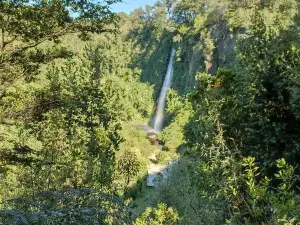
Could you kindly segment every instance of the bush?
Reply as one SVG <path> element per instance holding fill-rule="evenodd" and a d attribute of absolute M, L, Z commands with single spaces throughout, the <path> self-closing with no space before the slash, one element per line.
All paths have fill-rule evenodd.
<path fill-rule="evenodd" d="M 171 154 L 168 152 L 164 151 L 160 151 L 156 156 L 157 163 L 162 164 L 164 164 L 168 162 L 171 158 Z"/>

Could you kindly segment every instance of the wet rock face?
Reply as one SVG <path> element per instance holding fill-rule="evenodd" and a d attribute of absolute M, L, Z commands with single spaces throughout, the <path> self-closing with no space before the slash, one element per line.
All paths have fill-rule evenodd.
<path fill-rule="evenodd" d="M 174 160 L 170 160 L 167 165 L 165 165 L 151 164 L 148 170 L 147 185 L 149 187 L 156 187 L 157 185 L 160 181 L 164 181 L 169 177 L 174 166 L 176 166 L 179 162 L 179 160 L 177 159 L 172 159 Z"/>
<path fill-rule="evenodd" d="M 160 177 L 158 174 L 149 174 L 147 178 L 147 186 L 150 187 L 155 187 L 158 182 L 158 181 Z"/>

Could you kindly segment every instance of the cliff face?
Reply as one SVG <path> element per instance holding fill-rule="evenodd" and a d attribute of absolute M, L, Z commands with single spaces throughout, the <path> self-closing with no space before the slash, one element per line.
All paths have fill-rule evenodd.
<path fill-rule="evenodd" d="M 213 37 L 215 44 L 215 48 L 213 54 L 212 61 L 213 59 L 212 66 L 208 71 L 209 73 L 214 74 L 216 73 L 218 68 L 220 67 L 233 68 L 235 63 L 236 54 L 235 53 L 235 45 L 238 38 L 239 31 L 235 30 L 237 31 L 230 32 L 227 28 L 225 23 L 223 23 L 216 28 L 212 30 Z"/>
<path fill-rule="evenodd" d="M 214 75 L 220 67 L 230 68 L 234 67 L 236 55 L 235 50 L 235 46 L 239 31 L 230 31 L 227 27 L 225 22 L 221 22 L 221 23 L 208 27 L 206 34 L 200 33 L 185 38 L 179 43 L 177 43 L 177 59 L 174 66 L 174 74 L 172 88 L 179 92 L 181 94 L 187 93 L 192 90 L 196 83 L 195 77 L 198 72 L 207 72 Z"/>
<path fill-rule="evenodd" d="M 181 36 L 180 41 L 174 41 L 174 32 L 170 32 L 165 29 L 158 34 L 151 32 L 144 32 L 139 36 L 143 36 L 137 41 L 139 48 L 139 52 L 133 65 L 133 66 L 141 69 L 141 81 L 147 83 L 154 85 L 155 91 L 153 98 L 156 99 L 162 86 L 167 69 L 167 66 L 172 46 L 176 49 L 176 56 L 174 62 L 174 73 L 171 87 L 181 95 L 191 92 L 197 84 L 195 77 L 200 72 L 207 72 L 214 75 L 220 67 L 232 68 L 234 67 L 236 55 L 235 50 L 235 45 L 239 31 L 238 30 L 230 31 L 225 21 L 220 21 L 220 22 L 209 25 L 196 32 L 192 31 L 191 32 Z"/>

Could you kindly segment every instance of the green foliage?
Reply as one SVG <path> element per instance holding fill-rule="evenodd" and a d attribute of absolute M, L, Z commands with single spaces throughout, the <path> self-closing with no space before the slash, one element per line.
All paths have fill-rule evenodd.
<path fill-rule="evenodd" d="M 143 214 L 138 218 L 136 220 L 134 224 L 137 225 L 171 225 L 176 224 L 179 220 L 180 219 L 178 214 L 177 211 L 170 207 L 169 206 L 168 208 L 166 204 L 160 203 L 162 204 L 158 204 L 157 208 L 147 208 Z"/>
<path fill-rule="evenodd" d="M 130 181 L 130 178 L 132 178 L 138 174 L 140 170 L 140 163 L 136 154 L 136 153 L 130 151 L 126 151 L 125 150 L 124 155 L 121 156 L 118 162 L 118 171 L 124 176 L 126 181 L 126 185 L 128 185 Z"/>
<path fill-rule="evenodd" d="M 73 190 L 69 189 L 58 192 L 53 192 L 49 191 L 41 193 L 33 200 L 18 198 L 5 202 L 6 209 L 0 211 L 0 224 L 34 224 L 38 225 L 67 224 L 105 224 L 109 225 L 114 224 L 132 224 L 130 219 L 129 212 L 121 200 L 114 196 L 107 193 L 100 192 L 87 189 L 83 189 Z"/>
<path fill-rule="evenodd" d="M 257 9 L 263 14 L 264 20 L 268 26 L 278 26 L 287 28 L 288 26 L 292 24 L 294 15 L 295 15 L 297 1 L 292 0 L 284 1 L 280 0 L 268 1 L 263 1 L 259 2 L 254 0 L 255 1 L 234 2 L 227 3 L 230 10 L 226 12 L 225 16 L 228 20 L 230 27 L 247 27 L 251 26 L 251 18 Z"/>
<path fill-rule="evenodd" d="M 244 220 L 247 213 L 249 216 L 248 221 L 268 221 L 269 219 L 270 224 L 282 224 L 283 219 L 296 220 L 297 214 L 295 205 L 299 200 L 299 196 L 294 193 L 293 189 L 296 178 L 294 168 L 291 166 L 286 164 L 284 159 L 277 160 L 277 166 L 280 171 L 274 175 L 280 181 L 279 188 L 275 191 L 269 189 L 271 178 L 265 177 L 258 182 L 259 178 L 259 168 L 255 165 L 255 158 L 249 157 L 248 158 L 244 158 L 241 164 L 243 167 L 242 179 L 237 188 L 240 189 L 243 182 L 246 187 L 245 194 L 241 195 L 242 197 L 241 206 L 240 204 L 238 214 L 236 214 L 237 218 L 233 218 L 233 220 L 241 220 L 240 216 L 244 215 Z M 238 192 L 233 193 L 235 196 L 231 199 L 238 203 Z M 272 213 L 271 217 L 267 214 Z M 244 205 L 244 210 L 242 206 L 242 205 Z"/>
<path fill-rule="evenodd" d="M 199 85 L 194 93 L 189 96 L 195 112 L 185 128 L 185 136 L 187 144 L 187 153 L 196 156 L 200 156 L 203 161 L 201 167 L 210 184 L 216 188 L 215 193 L 223 196 L 228 203 L 229 210 L 227 223 L 237 224 L 241 221 L 247 224 L 261 223 L 274 224 L 281 224 L 285 221 L 296 221 L 298 210 L 294 207 L 295 201 L 299 201 L 299 197 L 295 191 L 296 170 L 294 166 L 299 153 L 298 144 L 298 136 L 299 122 L 292 109 L 292 97 L 291 90 L 295 90 L 294 86 L 295 68 L 299 68 L 298 60 L 295 54 L 298 50 L 294 43 L 297 37 L 296 31 L 292 25 L 287 31 L 285 26 L 267 27 L 261 12 L 257 10 L 253 16 L 252 21 L 246 36 L 239 41 L 237 46 L 238 62 L 236 70 L 219 69 L 215 76 L 205 73 L 199 73 L 198 77 Z M 292 165 L 287 164 L 284 159 L 276 160 L 283 157 Z M 255 158 L 261 167 L 261 171 L 255 162 Z M 204 183 L 199 180 L 200 184 Z"/>
<path fill-rule="evenodd" d="M 41 64 L 49 62 L 56 58 L 65 58 L 70 56 L 72 53 L 58 45 L 47 49 L 40 49 L 39 46 L 49 40 L 55 43 L 59 43 L 61 37 L 67 34 L 76 33 L 83 39 L 87 39 L 91 33 L 100 33 L 111 30 L 108 26 L 116 20 L 116 15 L 109 10 L 109 5 L 119 0 L 109 1 L 105 1 L 101 3 L 94 1 L 89 2 L 89 4 L 79 1 L 69 1 L 57 0 L 53 1 L 19 0 L 13 1 L 7 0 L 1 1 L 0 8 L 0 40 L 1 68 L 0 75 L 1 79 L 0 88 L 0 97 L 5 96 L 6 89 L 12 85 L 18 79 L 23 78 L 28 82 L 36 75 Z M 72 18 L 71 14 L 75 14 L 78 18 Z"/>
<path fill-rule="evenodd" d="M 110 111 L 106 106 L 103 91 L 99 85 L 99 80 L 95 79 L 95 71 L 90 62 L 82 61 L 72 61 L 60 68 L 49 69 L 48 74 L 49 85 L 39 93 L 41 103 L 35 107 L 35 116 L 39 120 L 32 121 L 23 125 L 25 129 L 23 132 L 30 132 L 34 142 L 40 143 L 39 146 L 31 145 L 32 149 L 27 146 L 25 142 L 13 140 L 9 150 L 2 149 L 2 154 L 7 155 L 6 160 L 2 159 L 2 167 L 9 172 L 11 167 L 17 174 L 18 179 L 22 180 L 21 185 L 24 189 L 23 194 L 38 190 L 58 189 L 62 187 L 69 188 L 77 188 L 85 186 L 93 187 L 106 186 L 112 182 L 112 176 L 115 158 L 114 153 L 118 148 L 121 139 L 118 133 L 120 126 L 116 120 L 112 119 Z M 1 184 L 1 190 L 6 191 L 6 182 L 4 178 Z"/>
<path fill-rule="evenodd" d="M 142 156 L 146 158 L 151 156 L 156 149 L 156 146 L 151 145 L 150 141 L 146 138 L 146 135 L 144 131 L 138 129 L 130 123 L 131 124 L 123 124 L 123 128 L 120 132 L 121 137 L 122 135 L 123 141 L 120 145 L 120 151 L 116 154 L 123 154 L 126 150 L 130 150 L 138 152 L 137 154 Z"/>
<path fill-rule="evenodd" d="M 152 112 L 152 87 L 139 81 L 140 70 L 130 68 L 134 56 L 132 44 L 128 41 L 124 44 L 124 34 L 91 35 L 90 40 L 85 43 L 71 34 L 67 31 L 60 36 L 61 43 L 52 43 L 43 39 L 34 42 L 30 40 L 19 43 L 24 46 L 35 43 L 36 45 L 24 50 L 24 55 L 28 51 L 52 51 L 52 48 L 63 48 L 72 53 L 67 55 L 63 52 L 61 56 L 67 56 L 68 60 L 53 58 L 48 61 L 39 61 L 37 65 L 41 70 L 36 70 L 35 79 L 31 80 L 18 79 L 9 81 L 9 86 L 5 87 L 5 94 L 1 95 L 1 150 L 1 180 L 0 184 L 1 202 L 14 196 L 26 197 L 32 201 L 37 192 L 59 190 L 66 188 L 72 188 L 112 189 L 116 173 L 115 157 L 123 138 L 119 135 L 125 135 L 127 131 L 121 132 L 122 127 L 133 121 L 144 121 Z M 82 215 L 82 220 L 74 217 L 70 223 L 74 221 L 79 224 L 83 221 L 89 221 L 94 224 L 104 222 L 91 222 L 99 213 L 88 215 Z M 96 23 L 108 24 L 113 22 L 114 15 L 103 5 L 103 10 L 107 11 L 106 17 Z M 95 21 L 91 21 L 83 27 L 78 27 L 70 33 L 82 31 L 89 26 L 97 33 L 95 22 L 99 18 L 94 17 Z M 76 20 L 77 25 L 84 24 L 80 14 Z M 54 221 L 60 221 L 60 218 L 49 219 L 50 224 Z M 96 207 L 103 215 L 107 214 L 100 207 Z M 88 7 L 92 10 L 95 5 L 91 3 Z M 145 163 L 139 160 L 135 161 L 140 165 Z M 114 221 L 114 216 L 110 216 L 110 220 Z M 77 41 L 76 47 L 71 44 Z M 20 61 L 16 66 L 22 66 Z M 34 214 L 33 209 L 27 209 Z M 20 210 L 12 206 L 11 209 Z M 16 214 L 23 214 L 19 210 Z M 140 172 L 141 168 L 134 170 Z M 7 213 L 5 219 L 10 217 Z M 29 75 L 34 74 L 30 70 Z"/>
<path fill-rule="evenodd" d="M 269 165 L 274 165 L 274 156 L 286 158 L 289 162 L 293 162 L 293 158 L 297 155 L 298 149 L 297 145 L 298 139 L 296 134 L 299 122 L 292 110 L 290 88 L 294 87 L 294 70 L 299 67 L 298 59 L 294 55 L 299 50 L 290 51 L 298 35 L 291 30 L 287 33 L 283 30 L 279 37 L 276 34 L 268 35 L 268 31 L 262 20 L 261 16 L 258 13 L 254 18 L 253 22 L 255 25 L 248 38 L 240 42 L 240 51 L 239 56 L 241 59 L 241 65 L 244 66 L 248 76 L 239 76 L 239 90 L 245 89 L 242 93 L 243 99 L 239 98 L 239 104 L 244 105 L 247 100 L 247 109 L 242 112 L 241 116 L 246 118 L 244 122 L 247 130 L 247 138 L 244 142 L 245 150 L 252 149 L 249 153 Z M 254 150 L 262 147 L 266 149 L 265 154 L 256 155 Z M 243 112 L 247 112 L 250 117 L 244 117 Z M 287 127 L 295 129 L 292 133 Z M 262 145 L 257 143 L 264 143 Z"/>
<path fill-rule="evenodd" d="M 187 98 L 181 97 L 174 91 L 172 89 L 168 91 L 167 100 L 167 106 L 166 111 L 168 118 L 172 118 L 170 123 L 163 131 L 160 135 L 160 139 L 164 142 L 166 148 L 170 151 L 175 152 L 178 147 L 184 143 L 184 128 L 185 126 L 188 122 L 192 113 L 192 107 L 190 103 L 188 102 Z"/>
<path fill-rule="evenodd" d="M 160 164 L 164 164 L 168 163 L 168 162 L 171 158 L 171 156 L 169 152 L 165 151 L 160 151 L 156 156 L 157 163 Z"/>

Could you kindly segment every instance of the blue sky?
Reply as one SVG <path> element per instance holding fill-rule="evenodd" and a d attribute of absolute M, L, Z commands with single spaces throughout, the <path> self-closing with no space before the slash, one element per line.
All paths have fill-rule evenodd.
<path fill-rule="evenodd" d="M 157 0 L 123 0 L 123 2 L 121 3 L 117 3 L 112 5 L 111 7 L 114 12 L 122 12 L 129 13 L 135 9 L 139 7 L 144 7 L 146 5 L 154 5 L 155 2 L 157 2 Z"/>

